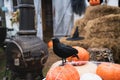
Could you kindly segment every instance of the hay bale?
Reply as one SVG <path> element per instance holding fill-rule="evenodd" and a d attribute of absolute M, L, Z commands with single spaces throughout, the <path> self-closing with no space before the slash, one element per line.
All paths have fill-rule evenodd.
<path fill-rule="evenodd" d="M 87 20 L 83 18 L 81 19 L 77 19 L 75 22 L 74 26 L 71 33 L 72 36 L 74 32 L 77 26 L 78 26 L 79 31 L 79 35 L 83 36 L 85 33 L 85 31 L 83 30 L 86 25 L 88 21 L 89 20 Z"/>
<path fill-rule="evenodd" d="M 109 15 L 97 18 L 89 21 L 86 26 L 85 29 L 86 34 L 85 35 L 86 38 L 94 38 L 92 37 L 101 38 L 112 38 L 116 39 L 116 38 L 120 37 L 120 14 L 115 14 L 117 15 L 112 14 L 110 15 Z"/>
<path fill-rule="evenodd" d="M 120 42 L 120 38 L 116 39 L 104 38 L 98 39 L 100 38 L 94 38 L 81 40 L 75 41 L 70 41 L 66 40 L 66 37 L 62 37 L 64 38 L 61 38 L 61 42 L 67 45 L 74 46 L 72 45 L 76 46 L 75 45 L 82 47 L 86 49 L 91 48 L 96 48 L 100 49 L 103 48 L 107 48 L 111 50 L 113 54 L 113 59 L 115 63 L 120 63 L 120 44 L 119 46 Z"/>
<path fill-rule="evenodd" d="M 98 5 L 96 6 L 89 6 L 86 10 L 84 18 L 88 20 L 90 20 L 100 17 L 107 15 L 114 14 L 120 14 L 120 8 L 119 7 L 111 6 L 106 5 L 108 6 L 104 5 Z"/>
<path fill-rule="evenodd" d="M 65 40 L 69 37 L 63 37 L 60 39 L 60 43 L 61 42 L 67 45 L 72 46 L 77 46 L 75 45 L 81 46 L 86 49 L 88 48 L 88 40 L 86 39 L 73 41 L 67 40 Z"/>
<path fill-rule="evenodd" d="M 84 28 L 90 20 L 91 20 L 101 17 L 112 14 L 116 14 L 114 15 L 119 14 L 120 14 L 120 8 L 118 7 L 110 6 L 103 5 L 99 5 L 95 6 L 88 6 L 85 13 L 84 17 L 81 19 L 77 19 L 75 22 L 74 27 L 71 33 L 71 35 L 72 35 L 77 25 L 79 28 L 80 35 L 84 35 L 85 31 L 84 32 Z"/>
<path fill-rule="evenodd" d="M 113 58 L 115 63 L 120 63 L 120 8 L 118 7 L 109 6 L 104 5 L 100 5 L 96 6 L 90 6 L 86 9 L 85 16 L 81 19 L 79 19 L 75 22 L 74 27 L 72 31 L 73 33 L 77 25 L 79 30 L 79 35 L 83 37 L 85 37 L 85 39 L 76 41 L 70 41 L 66 40 L 66 37 L 62 38 L 61 37 L 61 42 L 62 42 L 68 45 L 75 46 L 80 46 L 86 49 L 91 48 L 107 48 L 111 50 L 112 50 L 113 54 Z"/>

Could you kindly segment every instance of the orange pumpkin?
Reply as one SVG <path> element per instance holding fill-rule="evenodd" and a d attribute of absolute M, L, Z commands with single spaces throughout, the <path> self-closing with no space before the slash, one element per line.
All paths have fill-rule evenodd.
<path fill-rule="evenodd" d="M 98 66 L 96 73 L 104 80 L 120 80 L 120 65 L 119 64 L 109 63 L 105 62 L 107 63 L 102 63 L 99 65 Z"/>
<path fill-rule="evenodd" d="M 100 0 L 89 0 L 90 5 L 94 6 L 95 5 L 100 5 Z"/>
<path fill-rule="evenodd" d="M 63 66 L 58 66 L 54 68 L 51 68 L 48 72 L 46 76 L 46 80 L 80 80 L 80 77 L 78 72 L 72 65 L 68 64 L 67 64 Z"/>
<path fill-rule="evenodd" d="M 48 48 L 52 48 L 53 47 L 53 43 L 51 39 L 48 43 Z"/>
<path fill-rule="evenodd" d="M 77 58 L 72 56 L 67 58 L 67 59 L 69 62 L 72 61 L 88 61 L 90 59 L 90 55 L 88 51 L 85 49 L 81 47 L 77 46 L 74 46 L 72 47 L 78 50 L 78 55 L 80 59 Z"/>

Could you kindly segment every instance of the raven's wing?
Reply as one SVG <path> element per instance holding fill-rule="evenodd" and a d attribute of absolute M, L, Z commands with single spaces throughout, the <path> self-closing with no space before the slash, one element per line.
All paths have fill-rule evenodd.
<path fill-rule="evenodd" d="M 78 50 L 70 46 L 62 44 L 65 46 L 67 46 L 65 47 L 69 49 L 69 51 L 67 52 L 72 53 L 69 55 L 71 55 L 78 58 L 79 59 L 80 59 L 78 55 L 76 54 L 78 54 Z M 66 50 L 67 50 L 67 49 L 66 48 Z"/>
<path fill-rule="evenodd" d="M 62 51 L 66 54 L 71 54 L 71 55 L 79 53 L 77 52 L 79 51 L 74 48 L 70 46 L 60 43 L 60 45 L 62 49 Z"/>

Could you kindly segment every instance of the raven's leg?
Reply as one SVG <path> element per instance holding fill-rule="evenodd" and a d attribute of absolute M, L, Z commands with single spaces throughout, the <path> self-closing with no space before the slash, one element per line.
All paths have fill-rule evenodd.
<path fill-rule="evenodd" d="M 64 63 L 66 63 L 66 57 L 64 60 Z"/>
<path fill-rule="evenodd" d="M 64 58 L 62 58 L 62 67 L 64 64 Z"/>
<path fill-rule="evenodd" d="M 66 58 L 62 58 L 62 65 L 63 67 L 66 62 Z"/>

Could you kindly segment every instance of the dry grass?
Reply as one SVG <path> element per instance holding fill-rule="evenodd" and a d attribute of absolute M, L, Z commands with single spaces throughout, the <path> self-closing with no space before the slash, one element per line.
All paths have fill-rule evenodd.
<path fill-rule="evenodd" d="M 79 29 L 79 34 L 80 36 L 84 36 L 85 38 L 84 40 L 74 41 L 67 41 L 66 38 L 62 38 L 61 41 L 64 43 L 72 46 L 75 45 L 83 47 L 87 49 L 88 48 L 107 48 L 112 49 L 113 53 L 113 56 L 116 63 L 120 63 L 120 45 L 119 47 L 120 43 L 120 8 L 118 7 L 109 6 L 103 5 L 100 5 L 96 6 L 89 6 L 86 11 L 85 15 L 82 19 L 78 19 L 75 23 L 74 27 L 71 33 L 71 35 L 72 35 L 77 25 Z"/>
<path fill-rule="evenodd" d="M 92 37 L 101 38 L 112 38 L 113 39 L 114 38 L 115 39 L 119 37 L 120 37 L 120 14 L 115 14 L 117 15 L 112 14 L 110 15 L 108 15 L 98 18 L 88 21 L 88 22 L 85 27 L 85 29 L 84 29 L 86 33 L 85 32 L 85 37 L 88 38 L 94 38 Z"/>

